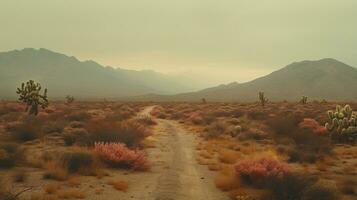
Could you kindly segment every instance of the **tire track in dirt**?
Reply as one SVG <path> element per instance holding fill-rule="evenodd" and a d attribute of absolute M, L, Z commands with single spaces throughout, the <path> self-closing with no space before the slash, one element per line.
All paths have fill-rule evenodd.
<path fill-rule="evenodd" d="M 158 179 L 156 188 L 153 192 L 154 200 L 224 200 L 228 199 L 226 195 L 215 187 L 212 178 L 212 174 L 207 170 L 205 166 L 201 166 L 196 162 L 195 153 L 195 146 L 194 142 L 195 138 L 193 134 L 188 133 L 183 129 L 176 122 L 168 120 L 158 120 L 158 126 L 162 126 L 165 137 L 162 137 L 160 142 L 164 143 L 169 149 L 169 151 L 165 153 L 164 157 L 166 158 L 167 169 L 161 173 Z"/>

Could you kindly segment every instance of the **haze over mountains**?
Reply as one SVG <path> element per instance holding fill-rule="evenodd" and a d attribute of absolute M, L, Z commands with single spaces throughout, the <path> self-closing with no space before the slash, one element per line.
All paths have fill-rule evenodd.
<path fill-rule="evenodd" d="M 262 90 L 271 101 L 279 101 L 284 100 L 297 101 L 303 94 L 311 99 L 344 100 L 357 100 L 357 69 L 334 59 L 329 58 L 316 61 L 308 61 L 296 62 L 263 77 L 244 83 L 239 84 L 235 82 L 230 84 L 205 89 L 195 92 L 186 92 L 198 89 L 192 86 L 192 81 L 184 78 L 165 75 L 151 71 L 136 71 L 102 66 L 93 61 L 79 61 L 75 57 L 71 57 L 44 49 L 28 49 L 18 50 L 0 53 L 0 99 L 12 99 L 16 98 L 15 90 L 21 83 L 30 79 L 40 82 L 43 86 L 48 88 L 50 97 L 56 99 L 62 99 L 67 95 L 72 95 L 80 99 L 96 99 L 107 98 L 127 100 L 154 101 L 200 101 L 203 97 L 208 101 L 256 101 L 258 92 Z"/>
<path fill-rule="evenodd" d="M 328 58 L 315 61 L 305 61 L 293 63 L 285 67 L 270 74 L 242 84 L 234 83 L 219 86 L 202 90 L 197 92 L 185 93 L 171 96 L 159 95 L 148 95 L 134 98 L 138 100 L 165 101 L 200 101 L 203 97 L 208 101 L 257 101 L 258 91 L 264 91 L 267 97 L 272 101 L 280 101 L 285 100 L 294 101 L 298 101 L 302 95 L 308 96 L 310 100 L 313 99 L 320 100 L 324 99 L 328 100 L 347 101 L 357 100 L 357 92 L 356 88 L 357 82 L 357 69 L 334 59 Z"/>
<path fill-rule="evenodd" d="M 71 57 L 45 49 L 37 49 L 28 48 L 21 50 L 17 50 L 0 53 L 0 98 L 16 98 L 16 87 L 20 86 L 21 82 L 24 82 L 30 79 L 40 82 L 43 86 L 48 88 L 50 98 L 63 98 L 67 95 L 73 95 L 78 98 L 117 98 L 126 96 L 141 95 L 150 93 L 169 94 L 198 90 L 194 83 L 193 85 L 191 80 L 184 77 L 166 75 L 150 71 L 136 71 L 102 66 L 93 61 L 86 61 L 82 62 L 73 57 Z"/>

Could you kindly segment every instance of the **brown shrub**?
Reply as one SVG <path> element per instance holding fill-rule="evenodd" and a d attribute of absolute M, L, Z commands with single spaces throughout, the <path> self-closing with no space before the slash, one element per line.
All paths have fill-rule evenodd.
<path fill-rule="evenodd" d="M 239 188 L 241 184 L 240 181 L 239 177 L 237 177 L 233 168 L 233 167 L 228 166 L 230 167 L 222 167 L 222 169 L 215 178 L 214 182 L 215 182 L 216 187 L 224 191 L 230 191 L 234 189 Z"/>
<path fill-rule="evenodd" d="M 219 151 L 218 155 L 219 155 L 218 157 L 221 162 L 229 164 L 233 164 L 237 162 L 237 161 L 241 156 L 241 154 L 240 153 L 233 150 L 225 149 L 223 149 Z"/>
<path fill-rule="evenodd" d="M 355 189 L 357 184 L 356 180 L 352 178 L 349 178 L 342 180 L 338 186 L 339 190 L 344 194 L 349 195 L 355 195 L 357 194 Z"/>
<path fill-rule="evenodd" d="M 64 129 L 64 128 L 67 124 L 68 122 L 64 120 L 57 120 L 53 121 L 49 121 L 46 123 L 45 123 L 43 128 L 42 131 L 47 134 L 48 133 L 62 133 Z"/>
<path fill-rule="evenodd" d="M 225 134 L 228 127 L 227 124 L 226 124 L 222 122 L 216 121 L 218 122 L 214 122 L 208 127 L 204 136 L 208 138 L 213 137 L 217 137 L 221 135 L 223 135 Z"/>
<path fill-rule="evenodd" d="M 67 170 L 65 170 L 62 166 L 55 162 L 51 161 L 52 162 L 46 162 L 44 165 L 45 170 L 46 170 L 43 175 L 43 178 L 46 179 L 50 179 L 62 181 L 67 179 L 68 178 L 68 174 Z"/>
<path fill-rule="evenodd" d="M 143 139 L 152 134 L 147 128 L 140 124 L 134 121 L 122 121 L 124 122 L 109 121 L 93 121 L 86 125 L 86 130 L 88 131 L 91 143 L 91 145 L 94 145 L 94 142 L 118 142 L 123 143 L 130 147 L 138 145 Z"/>
<path fill-rule="evenodd" d="M 9 131 L 11 132 L 12 136 L 15 140 L 23 142 L 33 140 L 38 138 L 42 136 L 42 131 L 43 121 L 39 118 L 37 118 L 33 116 L 27 116 L 22 122 L 15 125 L 11 127 L 8 127 Z"/>
<path fill-rule="evenodd" d="M 14 143 L 0 143 L 0 168 L 10 168 L 15 166 L 17 162 L 21 161 L 22 157 L 23 157 L 22 152 L 22 151 L 18 149 L 18 145 Z"/>
<path fill-rule="evenodd" d="M 309 129 L 300 129 L 298 124 L 300 123 L 301 118 L 291 115 L 289 116 L 280 116 L 270 119 L 267 123 L 275 134 L 273 139 L 279 144 L 283 144 L 293 146 L 294 148 L 289 149 L 288 155 L 290 156 L 289 162 L 308 162 L 313 163 L 324 158 L 324 156 L 331 154 L 332 145 L 329 138 L 319 136 Z M 291 144 L 286 144 L 288 140 Z"/>
<path fill-rule="evenodd" d="M 77 149 L 71 152 L 64 153 L 62 157 L 62 165 L 66 171 L 67 170 L 70 173 L 75 173 L 86 169 L 91 168 L 94 161 L 93 154 L 90 152 L 86 150 L 81 149 Z"/>
<path fill-rule="evenodd" d="M 12 175 L 12 177 L 15 183 L 16 182 L 25 182 L 27 178 L 27 174 L 26 171 L 22 170 L 16 170 Z"/>
<path fill-rule="evenodd" d="M 87 112 L 83 111 L 78 111 L 71 113 L 66 116 L 66 119 L 69 121 L 87 121 L 91 119 L 91 115 Z"/>
<path fill-rule="evenodd" d="M 329 181 L 319 181 L 309 187 L 307 187 L 302 196 L 302 200 L 314 200 L 318 199 L 331 200 L 336 200 L 340 198 L 339 194 L 335 185 Z"/>

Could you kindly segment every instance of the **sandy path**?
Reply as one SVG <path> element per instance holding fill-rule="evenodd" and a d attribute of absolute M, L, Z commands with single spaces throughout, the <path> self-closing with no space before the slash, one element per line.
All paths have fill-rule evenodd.
<path fill-rule="evenodd" d="M 212 178 L 212 173 L 208 171 L 206 167 L 197 164 L 195 156 L 196 155 L 194 142 L 196 137 L 192 134 L 188 133 L 176 122 L 168 120 L 157 120 L 158 124 L 156 128 L 156 133 L 153 137 L 155 138 L 157 147 L 149 150 L 150 159 L 153 163 L 152 173 L 156 174 L 153 178 L 156 180 L 145 180 L 145 176 L 141 177 L 143 182 L 149 182 L 151 187 L 147 187 L 145 192 L 136 199 L 155 200 L 223 200 L 228 199 L 225 194 L 218 190 L 214 185 Z M 149 107 L 140 114 L 144 115 L 148 115 L 153 107 Z"/>

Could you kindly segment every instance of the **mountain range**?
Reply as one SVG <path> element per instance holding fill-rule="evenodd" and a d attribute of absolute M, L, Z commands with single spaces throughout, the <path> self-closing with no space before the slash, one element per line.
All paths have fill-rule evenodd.
<path fill-rule="evenodd" d="M 357 99 L 357 69 L 334 59 L 328 58 L 312 61 L 295 62 L 267 75 L 248 82 L 224 84 L 218 86 L 197 91 L 197 87 L 193 87 L 192 81 L 184 77 L 167 75 L 151 71 L 139 71 L 103 66 L 93 61 L 80 61 L 76 58 L 44 49 L 37 49 L 28 48 L 21 50 L 17 50 L 0 53 L 0 99 L 16 99 L 16 89 L 21 83 L 31 79 L 41 83 L 44 87 L 48 88 L 50 99 L 62 99 L 67 95 L 72 95 L 80 99 L 100 99 L 104 98 L 124 100 L 147 101 L 201 101 L 202 97 L 209 101 L 240 101 L 244 102 L 257 100 L 258 92 L 263 91 L 270 101 L 279 101 L 283 100 L 298 101 L 303 95 L 313 99 L 321 100 L 352 101 Z"/>
<path fill-rule="evenodd" d="M 77 58 L 58 53 L 45 49 L 40 49 L 27 48 L 23 49 L 0 53 L 0 98 L 5 99 L 12 99 L 16 97 L 16 87 L 20 86 L 22 82 L 32 79 L 40 83 L 48 89 L 50 97 L 56 99 L 62 99 L 67 95 L 72 95 L 79 98 L 86 99 L 113 98 L 117 98 L 136 95 L 142 95 L 150 93 L 171 94 L 197 90 L 191 80 L 184 77 L 167 75 L 147 70 L 139 71 L 103 66 L 93 61 L 79 61 Z"/>
<path fill-rule="evenodd" d="M 324 99 L 338 101 L 353 101 L 357 99 L 357 92 L 356 88 L 357 82 L 357 69 L 334 59 L 330 58 L 326 58 L 315 61 L 309 61 L 295 62 L 279 70 L 273 72 L 267 75 L 248 82 L 239 84 L 235 82 L 227 85 L 222 85 L 202 90 L 195 92 L 183 93 L 175 95 L 150 95 L 138 96 L 132 99 L 138 100 L 155 101 L 201 101 L 202 97 L 209 101 L 217 101 L 221 102 L 228 101 L 240 101 L 245 102 L 258 100 L 258 94 L 260 91 L 264 92 L 268 99 L 272 101 L 283 101 L 281 100 L 298 101 L 303 96 L 308 96 L 309 99 L 320 100 Z"/>

